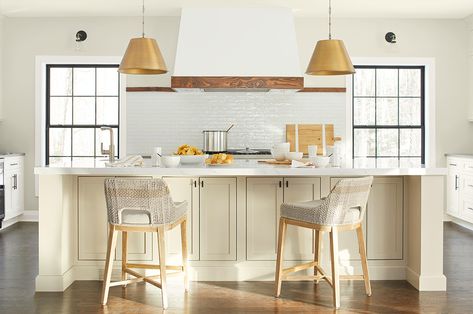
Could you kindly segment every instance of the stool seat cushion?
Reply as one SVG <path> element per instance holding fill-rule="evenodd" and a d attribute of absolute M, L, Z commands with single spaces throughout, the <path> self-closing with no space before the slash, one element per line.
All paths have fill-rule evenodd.
<path fill-rule="evenodd" d="M 314 200 L 312 201 L 289 203 L 283 203 L 281 206 L 281 217 L 299 221 L 322 225 L 349 224 L 360 220 L 360 212 L 359 208 L 351 208 L 344 213 L 344 217 L 335 222 L 329 219 L 328 207 L 326 204 L 325 200 Z"/>
<path fill-rule="evenodd" d="M 130 225 L 143 226 L 152 225 L 151 216 L 149 210 L 143 209 L 123 209 L 121 212 L 121 224 L 126 225 Z M 173 208 L 167 216 L 163 220 L 163 217 L 159 217 L 162 218 L 158 220 L 158 224 L 171 224 L 179 220 L 182 216 L 186 214 L 187 210 L 187 202 L 175 202 Z"/>

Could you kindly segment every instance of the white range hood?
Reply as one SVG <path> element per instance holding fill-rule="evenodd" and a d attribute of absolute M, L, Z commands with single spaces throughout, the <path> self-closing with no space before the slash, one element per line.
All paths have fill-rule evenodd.
<path fill-rule="evenodd" d="M 286 8 L 252 8 L 248 9 L 236 8 L 186 8 L 182 10 L 174 71 L 171 87 L 179 91 L 186 90 L 221 91 L 257 91 L 280 90 L 298 90 L 303 88 L 303 79 L 300 66 L 293 17 L 291 10 Z"/>

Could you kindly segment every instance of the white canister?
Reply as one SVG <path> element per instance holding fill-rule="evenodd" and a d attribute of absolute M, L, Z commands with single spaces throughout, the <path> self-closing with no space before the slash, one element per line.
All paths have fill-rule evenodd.
<path fill-rule="evenodd" d="M 152 157 L 151 155 L 152 166 L 159 167 L 161 167 L 161 163 L 162 149 L 161 147 L 154 147 L 153 150 Z"/>

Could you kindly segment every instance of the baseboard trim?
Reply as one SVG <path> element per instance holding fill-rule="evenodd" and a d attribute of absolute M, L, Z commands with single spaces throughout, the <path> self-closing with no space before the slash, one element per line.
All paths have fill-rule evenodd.
<path fill-rule="evenodd" d="M 411 269 L 412 268 L 407 267 L 407 281 L 419 291 L 446 291 L 447 285 L 446 287 L 447 279 L 445 275 L 433 276 L 420 275 L 416 272 Z"/>
<path fill-rule="evenodd" d="M 30 222 L 38 222 L 38 220 L 39 212 L 36 210 L 25 210 L 21 216 L 19 216 L 19 221 Z"/>
<path fill-rule="evenodd" d="M 36 277 L 35 286 L 36 292 L 54 292 L 63 291 L 67 289 L 75 280 L 74 272 L 74 268 L 72 267 L 62 275 L 39 275 Z"/>
<path fill-rule="evenodd" d="M 473 230 L 473 224 L 469 222 L 463 220 L 449 215 L 450 221 L 467 229 L 472 230 Z"/>

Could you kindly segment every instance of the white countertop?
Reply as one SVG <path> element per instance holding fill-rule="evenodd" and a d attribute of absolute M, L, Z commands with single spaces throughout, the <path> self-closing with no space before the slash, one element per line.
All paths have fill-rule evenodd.
<path fill-rule="evenodd" d="M 123 168 L 119 168 L 105 167 L 103 161 L 98 161 L 87 164 L 73 165 L 69 167 L 57 167 L 53 166 L 37 167 L 34 170 L 35 174 L 44 175 L 93 175 L 106 176 L 139 175 L 168 176 L 361 176 L 365 175 L 382 176 L 402 176 L 447 175 L 447 169 L 445 168 L 377 168 L 373 169 L 355 168 L 292 168 L 288 166 L 262 164 L 254 160 L 237 159 L 230 165 L 215 166 L 197 165 L 181 165 L 176 168 L 164 168 L 147 166 L 143 167 Z"/>

